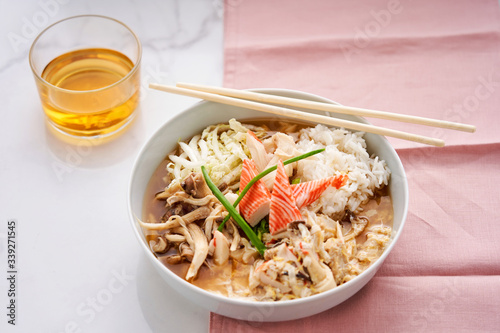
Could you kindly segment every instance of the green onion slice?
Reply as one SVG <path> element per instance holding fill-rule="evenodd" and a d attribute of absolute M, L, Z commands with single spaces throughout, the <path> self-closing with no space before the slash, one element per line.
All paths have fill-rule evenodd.
<path fill-rule="evenodd" d="M 253 178 L 245 187 L 241 192 L 236 200 L 233 205 L 234 209 L 251 187 L 252 185 L 265 176 L 270 173 L 277 169 L 277 164 L 263 171 Z M 321 149 L 315 150 L 298 156 L 287 160 L 283 162 L 284 166 L 319 153 L 323 152 L 326 149 Z M 225 224 L 231 215 L 227 215 L 223 222 L 219 225 L 218 230 L 221 232 Z"/>
<path fill-rule="evenodd" d="M 229 214 L 237 223 L 241 229 L 242 229 L 261 255 L 263 255 L 266 248 L 259 238 L 257 236 L 252 229 L 226 198 L 215 185 L 210 178 L 204 166 L 200 166 L 205 180 L 208 186 L 214 195 L 221 203 L 225 207 Z"/>

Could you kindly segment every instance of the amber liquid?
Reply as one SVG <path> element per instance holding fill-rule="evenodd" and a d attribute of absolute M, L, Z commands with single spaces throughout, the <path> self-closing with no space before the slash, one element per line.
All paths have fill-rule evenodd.
<path fill-rule="evenodd" d="M 39 82 L 38 87 L 41 91 L 41 97 L 44 110 L 50 121 L 55 127 L 68 134 L 83 137 L 89 137 L 107 135 L 115 132 L 126 125 L 132 117 L 133 113 L 137 106 L 139 97 L 140 74 L 138 69 L 131 73 L 134 63 L 125 55 L 114 50 L 98 48 L 94 49 L 82 49 L 64 54 L 51 61 L 43 71 L 42 78 L 53 86 Z M 123 80 L 122 79 L 130 73 L 128 77 Z"/>

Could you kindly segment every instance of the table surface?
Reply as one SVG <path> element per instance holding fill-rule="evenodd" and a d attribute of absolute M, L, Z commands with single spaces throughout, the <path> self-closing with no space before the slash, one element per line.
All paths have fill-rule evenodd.
<path fill-rule="evenodd" d="M 0 0 L 0 86 L 0 94 L 3 104 L 0 128 L 0 309 L 0 332 L 149 332 L 168 331 L 207 332 L 209 324 L 209 312 L 185 299 L 165 284 L 142 253 L 132 230 L 127 211 L 127 190 L 133 163 L 142 145 L 164 123 L 198 100 L 147 89 L 150 82 L 170 84 L 180 81 L 221 86 L 223 78 L 223 35 L 224 31 L 223 0 L 155 0 L 144 2 L 125 0 L 78 1 L 60 0 L 36 0 L 14 1 Z M 47 126 L 28 61 L 29 47 L 38 33 L 49 24 L 70 16 L 89 13 L 110 16 L 126 23 L 137 33 L 143 45 L 141 102 L 136 120 L 131 128 L 116 139 L 99 145 L 87 142 L 76 145 L 60 139 Z M 8 325 L 7 306 L 13 297 L 9 296 L 8 239 L 8 221 L 16 222 L 16 326 Z"/>
<path fill-rule="evenodd" d="M 3 103 L 0 137 L 0 271 L 0 332 L 130 332 L 171 331 L 202 332 L 208 330 L 209 312 L 189 302 L 167 287 L 145 258 L 133 233 L 127 212 L 127 189 L 133 163 L 141 146 L 161 125 L 197 100 L 149 90 L 146 85 L 151 82 L 173 84 L 178 81 L 196 82 L 221 86 L 223 69 L 223 20 L 222 1 L 158 1 L 144 2 L 111 0 L 101 1 L 34 0 L 18 2 L 1 0 L 0 97 Z M 131 128 L 117 139 L 101 145 L 87 144 L 74 145 L 59 139 L 47 128 L 33 77 L 28 64 L 28 50 L 36 34 L 49 24 L 66 17 L 86 13 L 100 14 L 113 17 L 126 23 L 138 34 L 143 46 L 142 79 L 142 96 L 139 115 Z M 16 254 L 17 267 L 16 304 L 16 326 L 8 325 L 6 316 L 8 300 L 7 261 L 7 223 L 10 219 L 17 221 Z"/>

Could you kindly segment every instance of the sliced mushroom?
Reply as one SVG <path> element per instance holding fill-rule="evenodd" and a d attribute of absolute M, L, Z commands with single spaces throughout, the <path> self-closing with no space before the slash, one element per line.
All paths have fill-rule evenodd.
<path fill-rule="evenodd" d="M 207 196 L 212 194 L 206 183 L 201 173 L 192 173 L 187 176 L 181 184 L 181 185 L 185 192 L 195 198 L 203 198 Z"/>
<path fill-rule="evenodd" d="M 166 207 L 167 209 L 164 215 L 162 216 L 161 221 L 163 223 L 167 221 L 171 216 L 178 215 L 184 215 L 183 212 L 183 207 L 181 204 L 169 205 L 167 203 Z"/>
<path fill-rule="evenodd" d="M 166 253 L 170 248 L 170 245 L 168 241 L 162 236 L 158 236 L 151 248 L 155 253 L 162 254 Z"/>
<path fill-rule="evenodd" d="M 180 184 L 179 183 L 175 183 L 173 184 L 172 184 L 168 187 L 162 192 L 157 193 L 155 197 L 157 199 L 166 199 L 177 192 L 178 192 L 183 190 Z"/>
<path fill-rule="evenodd" d="M 182 256 L 177 254 L 175 255 L 171 255 L 166 257 L 165 260 L 168 264 L 172 265 L 176 265 L 181 263 L 184 260 Z"/>
<path fill-rule="evenodd" d="M 172 205 L 176 203 L 181 202 L 196 206 L 205 206 L 211 201 L 215 199 L 215 196 L 211 195 L 212 194 L 206 196 L 202 198 L 194 198 L 187 193 L 185 192 L 178 192 L 173 195 L 167 199 L 167 203 L 171 205 Z"/>
<path fill-rule="evenodd" d="M 189 244 L 185 243 L 181 243 L 179 246 L 179 255 L 185 259 L 191 262 L 193 258 L 194 254 L 194 253 Z"/>
<path fill-rule="evenodd" d="M 351 224 L 351 228 L 348 233 L 344 236 L 344 241 L 348 241 L 355 238 L 362 233 L 368 224 L 369 220 L 365 217 L 363 217 L 351 215 L 350 220 Z"/>
<path fill-rule="evenodd" d="M 175 215 L 170 217 L 166 222 L 162 223 L 146 223 L 139 221 L 140 225 L 144 228 L 151 230 L 163 230 L 175 228 L 180 226 L 183 224 L 188 225 L 195 221 L 199 220 L 204 219 L 209 216 L 210 212 L 210 208 L 203 206 L 205 207 L 200 207 L 189 213 L 182 216 Z"/>
<path fill-rule="evenodd" d="M 219 191 L 222 192 L 223 192 L 228 188 L 228 184 L 225 182 L 223 182 L 219 184 L 218 187 Z"/>
<path fill-rule="evenodd" d="M 193 244 L 194 242 L 190 234 L 185 226 L 181 227 L 179 227 L 172 229 L 171 233 L 179 234 L 183 236 L 188 244 Z"/>
<path fill-rule="evenodd" d="M 195 183 L 193 177 L 194 173 L 191 173 L 182 181 L 181 186 L 182 188 L 187 194 L 192 195 L 193 192 L 195 192 Z"/>
<path fill-rule="evenodd" d="M 205 260 L 207 256 L 208 252 L 208 243 L 206 238 L 203 232 L 200 227 L 196 224 L 192 224 L 187 225 L 188 232 L 191 236 L 192 240 L 192 244 L 189 244 L 194 251 L 194 255 L 190 266 L 186 275 L 186 280 L 191 281 L 195 278 L 197 274 L 199 269 Z"/>
<path fill-rule="evenodd" d="M 193 256 L 194 254 L 190 247 L 187 243 L 181 243 L 178 248 L 178 253 L 176 254 L 167 256 L 165 259 L 168 264 L 174 265 L 179 264 L 185 261 L 192 261 Z"/>
<path fill-rule="evenodd" d="M 186 239 L 183 235 L 175 234 L 164 234 L 163 237 L 170 242 L 177 243 L 183 242 L 187 240 Z"/>

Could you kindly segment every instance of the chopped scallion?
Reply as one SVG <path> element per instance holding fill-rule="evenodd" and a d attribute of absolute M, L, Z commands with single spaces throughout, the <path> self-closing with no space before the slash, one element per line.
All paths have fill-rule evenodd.
<path fill-rule="evenodd" d="M 201 169 L 206 182 L 208 186 L 214 195 L 221 203 L 225 207 L 229 214 L 236 222 L 241 229 L 242 229 L 261 255 L 263 255 L 266 248 L 259 238 L 257 236 L 252 229 L 226 198 L 215 185 L 210 178 L 204 166 L 202 166 Z"/>

